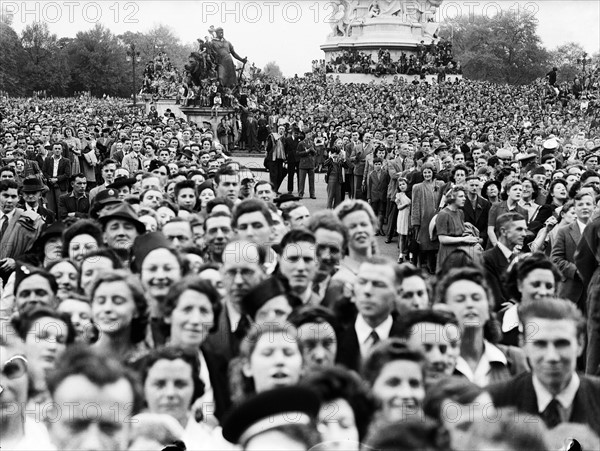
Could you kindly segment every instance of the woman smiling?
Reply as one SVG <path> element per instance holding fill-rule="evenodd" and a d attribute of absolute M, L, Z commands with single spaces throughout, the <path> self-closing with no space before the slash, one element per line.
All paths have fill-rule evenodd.
<path fill-rule="evenodd" d="M 230 404 L 227 382 L 227 362 L 223 357 L 210 352 L 203 348 L 203 344 L 209 334 L 216 329 L 216 322 L 222 308 L 219 295 L 210 282 L 193 277 L 188 277 L 174 284 L 171 288 L 162 305 L 165 321 L 170 330 L 170 344 L 197 354 L 200 364 L 199 377 L 204 386 L 204 394 L 198 399 L 205 418 L 210 421 L 212 414 L 220 421 Z"/>

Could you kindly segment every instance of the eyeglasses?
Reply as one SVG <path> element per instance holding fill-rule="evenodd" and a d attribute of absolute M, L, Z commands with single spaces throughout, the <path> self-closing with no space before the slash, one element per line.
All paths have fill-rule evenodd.
<path fill-rule="evenodd" d="M 17 355 L 12 357 L 3 364 L 1 372 L 4 376 L 11 380 L 19 378 L 24 375 L 27 371 L 27 359 L 23 356 Z"/>

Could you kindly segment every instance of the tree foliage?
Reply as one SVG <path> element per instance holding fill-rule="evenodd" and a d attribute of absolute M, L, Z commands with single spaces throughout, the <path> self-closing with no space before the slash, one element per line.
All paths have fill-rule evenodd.
<path fill-rule="evenodd" d="M 283 78 L 283 73 L 281 69 L 277 63 L 275 61 L 271 61 L 266 64 L 263 70 L 264 75 L 268 77 L 277 78 L 275 79 Z"/>
<path fill-rule="evenodd" d="M 585 53 L 587 58 L 591 58 L 586 53 L 584 49 L 580 44 L 573 42 L 569 42 L 558 47 L 550 52 L 550 61 L 553 66 L 558 68 L 558 82 L 567 81 L 572 82 L 577 74 L 581 73 L 582 65 L 576 61 L 578 58 L 582 58 Z"/>
<path fill-rule="evenodd" d="M 537 33 L 537 22 L 533 15 L 521 14 L 510 11 L 505 11 L 492 17 L 463 17 L 445 22 L 440 35 L 452 40 L 455 59 L 461 62 L 465 76 L 473 79 L 493 81 L 498 83 L 525 84 L 545 74 L 548 70 L 549 56 L 546 50 L 542 47 L 540 38 Z"/>
<path fill-rule="evenodd" d="M 99 24 L 89 31 L 80 32 L 73 38 L 59 38 L 50 32 L 46 23 L 33 23 L 26 26 L 20 37 L 12 28 L 8 17 L 2 16 L 0 22 L 0 90 L 5 91 L 12 95 L 31 95 L 32 91 L 45 90 L 50 95 L 71 95 L 76 92 L 88 91 L 97 96 L 107 95 L 129 97 L 133 92 L 133 70 L 132 63 L 127 61 L 126 54 L 131 44 L 135 44 L 136 50 L 140 52 L 141 61 L 136 68 L 136 90 L 141 89 L 145 64 L 161 52 L 166 52 L 175 68 L 182 69 L 190 53 L 195 50 L 196 45 L 182 45 L 179 39 L 169 27 L 158 25 L 146 33 L 134 33 L 130 32 L 117 36 L 107 28 Z"/>
<path fill-rule="evenodd" d="M 5 22 L 0 22 L 0 90 L 16 95 L 21 95 L 26 92 L 22 84 L 19 72 L 21 63 L 25 57 L 20 40 L 16 32 Z"/>
<path fill-rule="evenodd" d="M 42 22 L 36 22 L 26 26 L 21 35 L 21 43 L 25 57 L 20 69 L 22 76 L 22 83 L 33 90 L 46 90 L 62 94 L 66 92 L 70 78 L 68 64 L 65 60 L 65 56 L 58 44 L 58 40 L 56 34 L 51 34 L 46 23 Z"/>

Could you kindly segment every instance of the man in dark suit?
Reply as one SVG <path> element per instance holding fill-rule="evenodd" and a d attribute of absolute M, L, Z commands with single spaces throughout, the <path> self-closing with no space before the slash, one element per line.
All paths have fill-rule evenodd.
<path fill-rule="evenodd" d="M 358 313 L 354 324 L 341 334 L 338 349 L 337 362 L 353 370 L 358 371 L 363 360 L 374 345 L 383 340 L 393 337 L 400 337 L 402 332 L 401 328 L 392 317 L 396 298 L 400 293 L 400 280 L 395 269 L 397 265 L 390 259 L 382 257 L 374 257 L 360 265 L 354 287 L 354 298 Z"/>
<path fill-rule="evenodd" d="M 483 261 L 486 278 L 492 290 L 496 304 L 496 311 L 501 310 L 503 304 L 509 300 L 509 295 L 503 280 L 511 262 L 517 258 L 519 249 L 522 245 L 527 232 L 527 225 L 526 220 L 521 214 L 513 212 L 504 214 L 497 218 L 496 225 L 496 233 L 498 237 L 498 243 L 491 249 L 483 253 Z"/>
<path fill-rule="evenodd" d="M 582 314 L 572 303 L 554 299 L 544 299 L 522 304 L 519 308 L 519 315 L 524 331 L 524 349 L 531 367 L 531 372 L 525 372 L 506 381 L 487 387 L 496 407 L 512 406 L 525 413 L 539 415 L 548 428 L 552 429 L 561 423 L 579 423 L 586 424 L 600 435 L 600 379 L 591 376 L 577 375 L 576 370 L 576 360 L 583 351 L 585 322 Z"/>
<path fill-rule="evenodd" d="M 294 187 L 294 176 L 299 182 L 299 159 L 297 155 L 298 144 L 302 141 L 299 137 L 298 131 L 293 128 L 292 127 L 284 141 L 284 148 L 286 157 L 287 169 L 287 187 L 288 193 L 293 193 Z"/>
<path fill-rule="evenodd" d="M 58 200 L 60 196 L 67 193 L 69 180 L 71 173 L 71 166 L 69 160 L 62 157 L 63 151 L 63 145 L 60 143 L 54 143 L 52 146 L 52 155 L 48 157 L 44 160 L 43 173 L 49 188 L 47 195 L 48 208 L 58 214 Z"/>
<path fill-rule="evenodd" d="M 571 224 L 558 230 L 552 248 L 551 259 L 558 267 L 563 275 L 563 280 L 559 290 L 559 297 L 570 300 L 575 303 L 585 315 L 586 309 L 586 297 L 587 291 L 584 286 L 582 280 L 575 263 L 575 253 L 583 232 L 591 216 L 595 203 L 593 197 L 587 193 L 580 193 L 575 198 L 575 212 L 577 219 Z"/>
<path fill-rule="evenodd" d="M 51 211 L 45 208 L 42 204 L 41 200 L 43 193 L 47 188 L 40 179 L 34 176 L 31 176 L 24 179 L 21 191 L 21 200 L 17 206 L 23 210 L 31 210 L 39 214 L 46 225 L 50 225 L 54 223 L 56 219 L 56 215 Z"/>
<path fill-rule="evenodd" d="M 61 196 L 58 203 L 59 213 L 59 219 L 62 221 L 68 217 L 89 218 L 90 202 L 89 198 L 86 193 L 87 181 L 85 174 L 80 173 L 74 175 L 71 182 L 72 192 Z"/>
<path fill-rule="evenodd" d="M 223 264 L 221 271 L 224 287 L 227 293 L 223 302 L 223 308 L 219 317 L 217 331 L 209 336 L 205 342 L 206 349 L 223 357 L 228 361 L 239 354 L 239 347 L 241 342 L 250 328 L 250 322 L 241 312 L 241 300 L 246 294 L 266 277 L 263 267 L 266 259 L 266 250 L 255 243 L 244 241 L 231 241 L 225 248 L 223 252 Z"/>
<path fill-rule="evenodd" d="M 487 231 L 489 210 L 491 206 L 490 202 L 485 199 L 478 194 L 481 187 L 481 180 L 476 176 L 470 176 L 466 178 L 467 190 L 467 199 L 463 208 L 462 209 L 464 213 L 464 222 L 468 222 L 477 228 L 480 232 L 480 236 L 483 240 L 482 246 L 485 249 L 487 245 Z"/>
<path fill-rule="evenodd" d="M 267 154 L 265 158 L 265 166 L 269 171 L 269 178 L 274 187 L 276 192 L 279 193 L 279 188 L 285 177 L 285 172 L 282 165 L 285 163 L 285 125 L 281 125 L 277 128 L 277 132 L 271 133 L 267 139 L 267 144 L 266 146 Z"/>

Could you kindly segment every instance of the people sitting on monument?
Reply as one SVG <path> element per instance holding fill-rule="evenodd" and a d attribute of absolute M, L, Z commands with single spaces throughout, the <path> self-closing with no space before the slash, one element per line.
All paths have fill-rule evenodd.
<path fill-rule="evenodd" d="M 431 45 L 426 45 L 424 41 L 417 45 L 416 53 L 407 57 L 403 51 L 397 61 L 393 60 L 389 50 L 379 49 L 376 56 L 355 49 L 345 50 L 327 63 L 325 69 L 326 73 L 342 73 L 371 74 L 379 76 L 400 74 L 409 75 L 436 75 L 441 73 L 450 74 L 458 74 L 462 72 L 458 63 L 453 59 L 452 44 L 443 38 L 436 43 L 432 41 Z M 313 74 L 316 72 L 313 63 Z"/>

